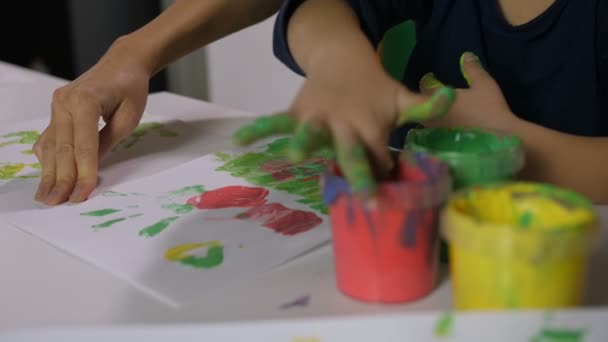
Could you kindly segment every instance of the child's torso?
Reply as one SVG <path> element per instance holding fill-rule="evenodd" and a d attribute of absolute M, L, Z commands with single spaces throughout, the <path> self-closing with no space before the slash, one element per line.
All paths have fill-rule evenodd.
<path fill-rule="evenodd" d="M 459 58 L 464 51 L 475 52 L 492 76 L 497 80 L 513 112 L 526 120 L 567 133 L 591 136 L 608 136 L 608 90 L 603 86 L 608 80 L 600 82 L 607 74 L 600 74 L 600 67 L 608 62 L 608 55 L 597 52 L 602 48 L 607 52 L 608 46 L 597 46 L 598 23 L 596 19 L 606 17 L 608 13 L 597 15 L 598 5 L 602 0 L 558 0 L 538 17 L 523 25 L 511 26 L 505 19 L 496 0 L 435 0 L 432 15 L 423 23 L 419 24 L 417 47 L 411 57 L 404 79 L 408 86 L 416 88 L 421 77 L 428 72 L 434 72 L 443 83 L 458 87 L 466 87 L 465 81 L 460 73 Z"/>

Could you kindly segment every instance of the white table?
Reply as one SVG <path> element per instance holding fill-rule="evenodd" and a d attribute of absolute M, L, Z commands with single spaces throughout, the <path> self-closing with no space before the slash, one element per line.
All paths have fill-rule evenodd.
<path fill-rule="evenodd" d="M 388 306 L 362 304 L 346 298 L 335 289 L 331 246 L 325 246 L 270 273 L 244 284 L 237 284 L 223 295 L 201 295 L 200 300 L 182 309 L 176 310 L 166 306 L 131 287 L 125 282 L 95 268 L 11 226 L 0 222 L 0 330 L 31 328 L 92 326 L 137 323 L 185 323 L 296 318 L 301 317 L 340 316 L 411 311 L 448 310 L 451 306 L 450 283 L 445 279 L 431 296 L 412 304 Z M 167 115 L 193 123 L 201 133 L 176 152 L 177 157 L 186 161 L 218 150 L 231 148 L 230 135 L 250 114 L 234 111 L 167 93 L 150 95 L 147 111 L 154 114 Z M 48 101 L 3 101 L 25 91 L 39 99 L 49 99 L 53 89 L 62 84 L 62 81 L 0 63 L 0 123 L 48 116 Z M 608 266 L 608 225 L 604 224 L 603 232 L 598 243 L 604 247 L 598 249 L 594 257 L 589 293 L 589 302 L 594 305 L 608 305 L 608 278 L 605 271 Z M 309 307 L 280 311 L 278 306 L 305 294 L 311 294 L 311 301 Z M 171 165 L 160 160 L 144 169 L 140 168 L 132 173 L 130 178 L 134 179 L 149 175 Z M 219 111 L 229 118 L 223 119 L 209 119 Z M 600 212 L 608 223 L 608 207 L 601 207 Z"/>

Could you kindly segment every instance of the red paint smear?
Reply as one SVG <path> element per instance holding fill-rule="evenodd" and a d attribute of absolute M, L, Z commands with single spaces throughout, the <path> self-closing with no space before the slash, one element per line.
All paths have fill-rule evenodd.
<path fill-rule="evenodd" d="M 237 207 L 244 208 L 255 207 L 264 204 L 266 201 L 266 197 L 269 193 L 267 189 L 258 187 L 228 186 L 203 193 L 203 194 L 190 198 L 186 203 L 194 206 L 199 209 L 217 209 Z"/>
<path fill-rule="evenodd" d="M 310 230 L 322 223 L 322 219 L 312 212 L 290 209 L 278 203 L 270 203 L 255 207 L 244 213 L 237 216 L 240 219 L 249 219 L 263 222 L 263 226 L 269 228 L 282 235 L 291 236 L 299 234 Z"/>
<path fill-rule="evenodd" d="M 269 173 L 273 179 L 273 180 L 278 181 L 286 181 L 294 179 L 295 175 L 288 170 L 288 169 L 294 165 L 285 161 L 268 161 L 270 162 L 263 163 L 260 167 L 261 171 Z"/>

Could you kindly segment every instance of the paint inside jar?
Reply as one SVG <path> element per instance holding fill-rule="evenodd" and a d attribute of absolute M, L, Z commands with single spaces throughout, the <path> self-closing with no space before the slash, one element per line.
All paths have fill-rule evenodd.
<path fill-rule="evenodd" d="M 597 226 L 597 216 L 590 202 L 576 193 L 542 184 L 517 182 L 471 187 L 453 196 L 443 213 L 442 234 L 450 244 L 450 261 L 455 305 L 457 309 L 497 309 L 560 308 L 581 305 L 586 267 L 590 252 L 590 243 Z"/>
<path fill-rule="evenodd" d="M 446 162 L 450 167 L 455 189 L 459 189 L 470 185 L 511 179 L 523 167 L 524 161 L 521 141 L 518 137 L 474 128 L 425 128 L 410 131 L 407 137 L 407 147 L 413 151 L 429 153 Z"/>
<path fill-rule="evenodd" d="M 337 284 L 340 291 L 353 298 L 368 302 L 397 303 L 412 301 L 424 297 L 432 291 L 436 282 L 438 262 L 439 210 L 449 195 L 451 182 L 447 165 L 435 158 L 424 154 L 403 153 L 393 178 L 379 183 L 374 206 L 353 194 L 348 183 L 335 166 L 324 174 L 323 196 L 329 208 L 335 259 Z"/>

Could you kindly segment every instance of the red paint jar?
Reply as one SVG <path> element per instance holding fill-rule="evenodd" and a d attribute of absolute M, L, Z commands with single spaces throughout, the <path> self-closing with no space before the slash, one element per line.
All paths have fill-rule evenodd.
<path fill-rule="evenodd" d="M 451 181 L 447 165 L 435 158 L 425 154 L 404 152 L 399 161 L 395 179 L 378 184 L 376 200 L 374 206 L 352 194 L 349 185 L 335 166 L 325 173 L 323 190 L 324 198 L 329 207 L 333 238 L 337 284 L 340 291 L 349 296 L 366 302 L 401 303 L 416 300 L 429 294 L 436 285 L 438 261 L 439 212 L 451 190 Z"/>

